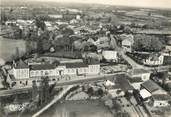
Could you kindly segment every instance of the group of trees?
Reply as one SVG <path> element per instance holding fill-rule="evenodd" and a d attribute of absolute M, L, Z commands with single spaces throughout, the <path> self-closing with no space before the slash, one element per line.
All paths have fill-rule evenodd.
<path fill-rule="evenodd" d="M 42 77 L 40 83 L 39 88 L 37 85 L 35 81 L 33 81 L 32 88 L 32 100 L 35 100 L 38 94 L 39 100 L 39 104 L 42 105 L 42 104 L 47 102 L 49 100 L 50 96 L 50 92 L 49 79 L 48 77 Z"/>
<path fill-rule="evenodd" d="M 94 87 L 90 87 L 89 89 L 88 87 L 87 93 L 90 97 L 93 96 L 98 96 L 102 97 L 104 95 L 104 91 L 100 88 L 99 89 L 95 91 L 93 88 Z"/>
<path fill-rule="evenodd" d="M 140 35 L 136 35 L 134 36 L 135 40 L 134 38 L 134 43 L 133 47 L 135 51 L 141 51 L 154 52 L 158 52 L 162 50 L 164 46 L 160 39 L 159 38 L 159 37 L 154 36 Z"/>

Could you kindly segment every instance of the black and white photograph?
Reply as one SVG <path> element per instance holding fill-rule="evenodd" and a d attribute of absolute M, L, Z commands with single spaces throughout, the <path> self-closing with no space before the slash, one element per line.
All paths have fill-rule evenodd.
<path fill-rule="evenodd" d="M 0 93 L 0 117 L 171 117 L 171 0 L 0 0 Z"/>

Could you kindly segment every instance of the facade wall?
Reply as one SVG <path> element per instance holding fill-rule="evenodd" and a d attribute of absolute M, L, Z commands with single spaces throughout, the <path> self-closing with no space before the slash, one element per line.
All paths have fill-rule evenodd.
<path fill-rule="evenodd" d="M 135 89 L 140 90 L 142 82 L 135 82 L 137 83 L 132 83 L 132 85 L 134 88 Z"/>
<path fill-rule="evenodd" d="M 76 75 L 77 73 L 77 72 L 76 68 L 68 68 L 64 70 L 64 74 L 67 75 Z"/>
<path fill-rule="evenodd" d="M 96 74 L 100 73 L 100 65 L 89 65 L 89 73 L 87 74 Z"/>
<path fill-rule="evenodd" d="M 48 70 L 31 70 L 30 73 L 30 77 L 36 77 L 41 76 L 39 77 L 44 76 L 55 76 L 56 75 L 55 70 L 56 69 L 52 69 Z"/>
<path fill-rule="evenodd" d="M 30 77 L 29 74 L 29 69 L 27 68 L 25 69 L 13 69 L 14 77 L 17 79 L 29 78 Z"/>
<path fill-rule="evenodd" d="M 88 67 L 72 68 L 67 68 L 64 66 L 60 66 L 54 69 L 44 70 L 37 70 L 21 69 L 14 69 L 14 77 L 17 79 L 22 79 L 36 77 L 48 76 L 50 77 L 54 76 L 67 75 L 75 75 L 90 74 L 90 75 L 92 74 L 96 74 L 100 73 L 100 65 L 89 65 Z"/>
<path fill-rule="evenodd" d="M 169 105 L 167 101 L 156 100 L 153 102 L 153 106 L 156 107 L 161 107 L 168 106 Z"/>
<path fill-rule="evenodd" d="M 150 79 L 150 77 L 151 73 L 142 73 L 144 74 L 139 74 L 132 76 L 135 77 L 141 77 L 142 81 L 146 81 Z"/>
<path fill-rule="evenodd" d="M 103 51 L 102 53 L 103 57 L 107 60 L 112 60 L 117 61 L 118 60 L 118 56 L 116 51 Z"/>
<path fill-rule="evenodd" d="M 144 64 L 149 65 L 162 65 L 164 60 L 164 56 L 160 56 L 157 61 L 151 60 L 151 58 L 148 59 L 143 62 Z"/>

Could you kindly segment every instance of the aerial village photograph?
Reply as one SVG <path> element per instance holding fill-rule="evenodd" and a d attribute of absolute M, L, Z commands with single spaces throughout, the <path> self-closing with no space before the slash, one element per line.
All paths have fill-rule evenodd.
<path fill-rule="evenodd" d="M 0 0 L 0 11 L 1 15 L 0 22 L 0 117 L 171 117 L 171 0 Z"/>

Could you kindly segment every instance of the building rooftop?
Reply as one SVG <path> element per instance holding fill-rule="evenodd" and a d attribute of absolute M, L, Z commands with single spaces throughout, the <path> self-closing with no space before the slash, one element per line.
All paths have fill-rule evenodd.
<path fill-rule="evenodd" d="M 128 78 L 129 82 L 132 83 L 139 82 L 143 82 L 141 77 L 135 77 L 133 78 Z"/>
<path fill-rule="evenodd" d="M 151 97 L 151 93 L 146 90 L 147 89 L 142 89 L 141 91 L 140 89 L 140 94 L 143 99 L 150 97 Z"/>
<path fill-rule="evenodd" d="M 82 62 L 77 62 L 75 63 L 64 63 L 62 64 L 66 66 L 66 68 L 75 68 L 84 67 L 88 67 L 88 65 Z"/>
<path fill-rule="evenodd" d="M 22 69 L 29 68 L 29 67 L 24 61 L 20 60 L 15 64 L 17 65 L 13 67 L 16 69 Z"/>
<path fill-rule="evenodd" d="M 30 65 L 30 69 L 33 70 L 44 70 L 55 69 L 55 65 L 49 64 L 42 64 L 38 65 Z"/>
<path fill-rule="evenodd" d="M 155 100 L 160 100 L 165 101 L 163 100 L 170 101 L 171 101 L 171 96 L 167 94 L 155 94 L 157 95 L 153 95 L 152 98 Z"/>
<path fill-rule="evenodd" d="M 146 81 L 140 85 L 143 87 L 151 93 L 157 90 L 161 89 L 161 87 L 153 81 L 151 80 L 147 80 L 149 81 Z"/>

